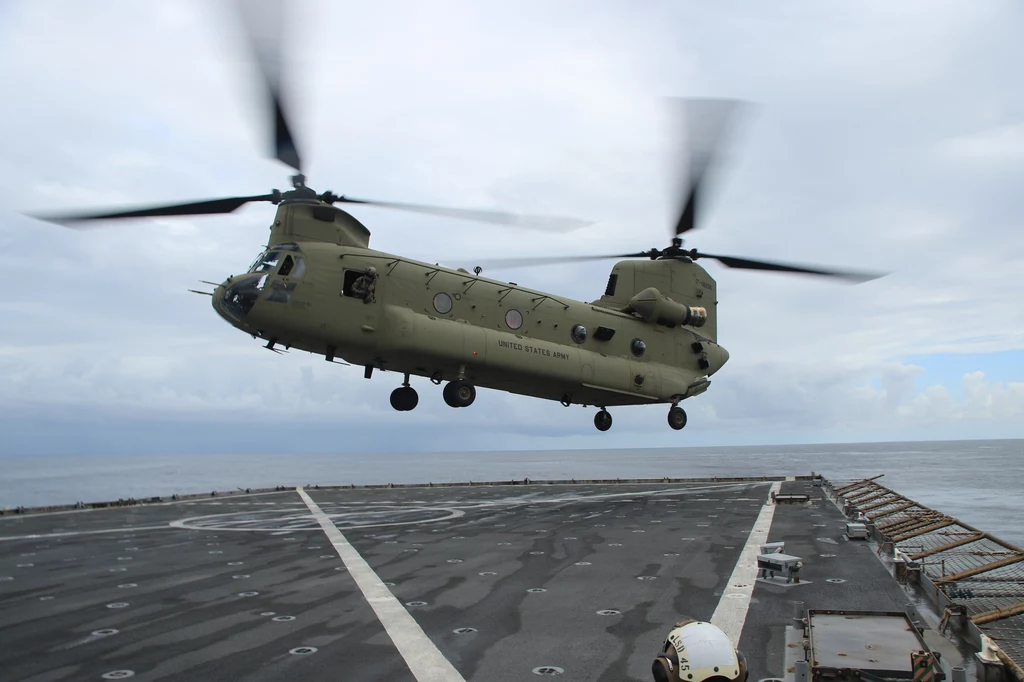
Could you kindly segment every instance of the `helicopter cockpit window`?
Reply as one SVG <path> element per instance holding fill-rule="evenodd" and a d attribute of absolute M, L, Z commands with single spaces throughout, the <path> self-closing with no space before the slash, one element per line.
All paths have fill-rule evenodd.
<path fill-rule="evenodd" d="M 250 268 L 249 272 L 268 272 L 276 269 L 280 262 L 282 254 L 276 251 L 272 251 L 264 254 L 257 259 Z"/>
<path fill-rule="evenodd" d="M 304 274 L 305 268 L 304 260 L 298 256 L 286 255 L 281 264 L 278 274 L 284 277 L 291 277 L 296 279 L 300 278 Z"/>
<path fill-rule="evenodd" d="M 283 244 L 273 247 L 276 249 L 260 255 L 249 268 L 248 273 L 271 273 L 276 270 L 282 276 L 288 276 L 294 278 L 301 278 L 306 268 L 303 257 L 296 255 L 291 255 L 286 251 L 299 252 L 297 245 L 291 244 Z"/>
<path fill-rule="evenodd" d="M 273 302 L 286 303 L 290 302 L 292 294 L 296 287 L 296 282 L 286 282 L 282 280 L 274 280 L 271 285 L 270 290 L 265 299 L 268 302 Z"/>
<path fill-rule="evenodd" d="M 295 262 L 291 255 L 287 255 L 282 262 L 278 274 L 282 276 L 288 276 L 294 268 Z"/>
<path fill-rule="evenodd" d="M 267 273 L 261 274 L 250 273 L 236 278 L 225 288 L 222 299 L 220 303 L 222 312 L 237 321 L 244 319 L 255 305 L 266 285 L 268 277 Z"/>

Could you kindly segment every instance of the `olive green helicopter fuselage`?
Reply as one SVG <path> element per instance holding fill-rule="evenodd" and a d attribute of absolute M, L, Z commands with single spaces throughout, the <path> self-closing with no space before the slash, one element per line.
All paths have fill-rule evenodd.
<path fill-rule="evenodd" d="M 36 217 L 63 225 L 135 218 L 229 214 L 249 203 L 268 202 L 278 206 L 267 247 L 246 273 L 230 277 L 209 294 L 216 311 L 233 326 L 263 340 L 269 350 L 299 349 L 324 356 L 327 360 L 362 366 L 367 379 L 375 369 L 399 373 L 404 381 L 391 393 L 390 404 L 398 411 L 413 410 L 420 399 L 409 378 L 418 375 L 445 386 L 441 394 L 448 406 L 465 408 L 474 402 L 478 386 L 573 404 L 596 405 L 595 426 L 605 432 L 613 422 L 607 406 L 669 403 L 668 424 L 676 431 L 686 426 L 687 415 L 677 403 L 707 391 L 709 380 L 730 358 L 717 343 L 717 282 L 695 261 L 710 258 L 729 268 L 821 276 L 865 282 L 883 275 L 684 250 L 684 236 L 697 227 L 698 207 L 706 196 L 705 178 L 739 103 L 725 99 L 676 100 L 686 124 L 686 176 L 668 246 L 633 253 L 516 259 L 518 265 L 621 258 L 613 267 L 603 295 L 593 302 L 578 301 L 481 276 L 480 262 L 472 271 L 452 269 L 370 249 L 370 230 L 335 204 L 375 206 L 456 219 L 553 229 L 574 229 L 591 224 L 577 219 L 385 201 L 316 192 L 305 184 L 302 159 L 287 114 L 283 31 L 254 31 L 266 25 L 264 3 L 239 3 L 242 30 L 259 67 L 260 87 L 267 96 L 273 157 L 293 169 L 292 190 L 113 210 L 97 210 Z"/>
<path fill-rule="evenodd" d="M 589 303 L 529 289 L 461 269 L 451 269 L 369 249 L 369 231 L 347 212 L 317 200 L 285 200 L 278 208 L 267 249 L 245 274 L 229 277 L 213 294 L 213 307 L 231 325 L 267 342 L 268 349 L 294 348 L 364 367 L 367 379 L 375 368 L 405 374 L 405 381 L 392 397 L 392 405 L 401 411 L 414 408 L 418 399 L 408 384 L 410 374 L 448 383 L 444 400 L 456 408 L 472 403 L 477 387 L 603 408 L 594 423 L 611 422 L 605 406 L 668 403 L 676 410 L 673 428 L 685 426 L 685 413 L 674 405 L 707 389 L 710 377 L 728 361 L 728 352 L 716 343 L 716 283 L 703 268 L 688 260 L 623 260 L 613 267 L 604 296 Z"/>

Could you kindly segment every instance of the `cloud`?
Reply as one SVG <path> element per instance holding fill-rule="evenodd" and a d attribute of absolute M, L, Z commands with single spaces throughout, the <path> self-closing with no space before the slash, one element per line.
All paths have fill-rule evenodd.
<path fill-rule="evenodd" d="M 988 166 L 1010 164 L 1021 164 L 1024 160 L 1024 121 L 1001 126 L 977 133 L 952 138 L 941 143 L 940 149 L 955 161 L 965 161 Z"/>
<path fill-rule="evenodd" d="M 686 242 L 708 252 L 892 271 L 888 278 L 854 287 L 706 265 L 719 284 L 720 339 L 733 356 L 708 393 L 693 401 L 686 439 L 890 439 L 976 426 L 971 435 L 1006 434 L 1019 426 L 1019 384 L 993 373 L 965 382 L 962 402 L 910 366 L 906 358 L 944 353 L 975 354 L 1024 348 L 1024 239 L 1019 150 L 1024 97 L 1013 84 L 1024 49 L 1015 33 L 1019 7 L 928 2 L 862 3 L 847 12 L 808 1 L 738 13 L 700 4 L 608 5 L 529 3 L 501 7 L 454 1 L 426 9 L 391 3 L 361 6 L 316 5 L 317 22 L 292 24 L 292 107 L 313 187 L 370 198 L 574 215 L 598 221 L 585 231 L 552 236 L 370 209 L 353 212 L 372 228 L 374 247 L 433 262 L 471 267 L 476 258 L 613 252 L 665 246 L 677 202 L 663 96 L 728 96 L 754 102 L 701 209 L 701 226 Z M 164 7 L 126 1 L 5 3 L 0 28 L 0 77 L 17 96 L 0 114 L 6 136 L 0 160 L 0 234 L 8 290 L 0 300 L 0 401 L 45 436 L 48 414 L 88 414 L 99 423 L 127 430 L 130 420 L 192 420 L 225 435 L 258 415 L 316 424 L 320 447 L 346 447 L 337 430 L 397 449 L 439 444 L 519 437 L 519 442 L 635 445 L 679 442 L 656 409 L 617 410 L 614 430 L 600 437 L 582 410 L 488 392 L 456 416 L 424 385 L 418 410 L 397 416 L 386 404 L 398 376 L 379 373 L 369 382 L 358 371 L 299 354 L 274 356 L 218 320 L 205 299 L 184 291 L 244 269 L 265 241 L 271 214 L 266 206 L 249 206 L 229 216 L 143 221 L 80 232 L 39 223 L 18 213 L 256 193 L 288 185 L 288 170 L 261 158 L 270 146 L 264 105 L 228 13 L 197 1 Z M 591 301 L 601 294 L 611 262 L 489 273 L 562 296 Z M 277 429 L 267 447 L 289 444 Z"/>

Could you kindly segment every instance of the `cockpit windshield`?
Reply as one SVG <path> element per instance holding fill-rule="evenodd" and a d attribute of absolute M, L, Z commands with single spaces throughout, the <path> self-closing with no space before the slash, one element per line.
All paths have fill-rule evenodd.
<path fill-rule="evenodd" d="M 301 277 L 305 269 L 303 260 L 298 254 L 300 250 L 297 244 L 291 243 L 277 244 L 271 249 L 261 254 L 252 264 L 247 273 L 272 273 L 283 263 L 280 273 L 283 276 Z M 294 255 L 287 253 L 291 251 Z"/>
<path fill-rule="evenodd" d="M 267 272 L 276 269 L 281 260 L 282 255 L 279 251 L 273 250 L 260 255 L 249 268 L 248 272 Z"/>

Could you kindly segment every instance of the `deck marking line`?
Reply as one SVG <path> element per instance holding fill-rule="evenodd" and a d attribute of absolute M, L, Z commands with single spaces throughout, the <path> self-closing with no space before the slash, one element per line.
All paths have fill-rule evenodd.
<path fill-rule="evenodd" d="M 0 536 L 0 541 L 22 540 L 29 539 L 41 539 L 71 537 L 75 537 L 89 535 L 118 533 L 131 533 L 136 531 L 163 530 L 167 529 L 167 526 L 138 526 L 123 528 L 74 531 L 66 531 L 50 533 L 32 534 L 13 536 Z"/>
<path fill-rule="evenodd" d="M 405 608 L 330 519 L 300 486 L 296 490 L 330 541 L 354 580 L 418 682 L 465 682 L 465 678 L 453 667 Z"/>
<path fill-rule="evenodd" d="M 184 499 L 170 500 L 156 503 L 150 502 L 143 503 L 133 507 L 89 507 L 81 509 L 70 509 L 47 512 L 30 512 L 22 516 L 16 517 L 20 519 L 95 512 L 146 508 L 182 504 L 205 504 L 209 502 L 210 498 L 189 497 Z M 252 493 L 243 493 L 247 497 L 267 495 L 279 495 L 290 492 L 286 491 L 272 491 Z M 228 497 L 218 498 L 218 504 L 223 500 L 231 499 Z M 0 517 L 0 522 L 4 518 L 15 518 L 15 517 Z M 256 504 L 277 504 L 275 503 L 261 503 Z"/>
<path fill-rule="evenodd" d="M 760 511 L 727 584 L 722 593 L 719 603 L 712 616 L 710 622 L 724 631 L 730 638 L 734 645 L 738 646 L 750 603 L 757 575 L 757 557 L 760 553 L 760 544 L 766 544 L 775 509 L 771 495 L 779 493 L 781 482 L 773 482 L 766 501 Z"/>

